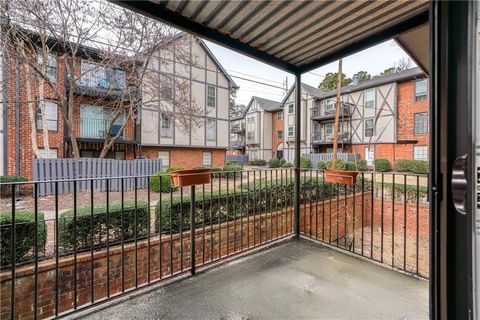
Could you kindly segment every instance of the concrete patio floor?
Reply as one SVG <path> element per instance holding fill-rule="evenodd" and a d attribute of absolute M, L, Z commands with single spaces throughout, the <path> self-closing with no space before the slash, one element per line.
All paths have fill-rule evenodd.
<path fill-rule="evenodd" d="M 428 319 L 428 281 L 419 280 L 305 240 L 291 240 L 268 249 L 209 270 L 194 277 L 179 281 L 87 315 L 86 319 L 333 319 L 406 319 Z"/>

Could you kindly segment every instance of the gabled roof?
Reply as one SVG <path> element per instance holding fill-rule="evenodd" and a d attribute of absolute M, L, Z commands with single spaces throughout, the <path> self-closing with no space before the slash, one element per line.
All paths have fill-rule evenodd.
<path fill-rule="evenodd" d="M 251 100 L 250 101 L 247 106 L 246 110 L 246 114 L 250 108 L 253 101 L 257 103 L 260 108 L 267 112 L 274 112 L 282 110 L 282 106 L 281 102 L 271 100 L 255 96 L 252 96 Z"/>
<path fill-rule="evenodd" d="M 341 88 L 341 93 L 343 94 L 349 92 L 353 92 L 370 88 L 389 83 L 396 82 L 401 82 L 413 79 L 421 79 L 427 77 L 420 68 L 417 67 L 381 76 L 376 76 L 369 80 L 363 81 L 356 85 L 349 85 Z M 336 90 L 331 90 L 327 91 L 321 91 L 322 93 L 320 99 L 323 99 L 335 96 L 336 94 Z"/>
<path fill-rule="evenodd" d="M 363 81 L 358 84 L 354 85 L 349 85 L 341 88 L 341 94 L 349 93 L 374 87 L 389 83 L 396 82 L 401 82 L 413 79 L 422 79 L 426 77 L 424 73 L 419 67 L 409 69 L 381 76 L 376 76 L 369 80 Z M 330 90 L 326 91 L 316 88 L 302 82 L 302 89 L 312 96 L 316 99 L 321 100 L 332 97 L 336 96 L 336 90 Z M 289 95 L 291 94 L 295 87 L 295 83 L 290 89 L 287 94 L 282 101 L 282 105 L 284 105 Z"/>

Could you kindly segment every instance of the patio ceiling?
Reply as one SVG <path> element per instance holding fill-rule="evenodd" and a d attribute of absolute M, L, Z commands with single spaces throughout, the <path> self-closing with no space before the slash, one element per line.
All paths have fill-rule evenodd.
<path fill-rule="evenodd" d="M 411 1 L 400 0 L 394 1 L 377 0 L 373 1 L 198 1 L 181 1 L 177 0 L 163 1 L 140 1 L 116 0 L 115 3 L 142 13 L 180 29 L 225 46 L 257 59 L 293 73 L 305 72 L 335 60 L 386 40 L 427 23 L 429 4 L 427 0 Z"/>

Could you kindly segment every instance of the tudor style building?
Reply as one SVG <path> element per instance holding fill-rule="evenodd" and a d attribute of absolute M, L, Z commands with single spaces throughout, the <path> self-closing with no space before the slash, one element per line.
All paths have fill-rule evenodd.
<path fill-rule="evenodd" d="M 187 169 L 198 167 L 223 167 L 225 160 L 226 151 L 229 146 L 229 102 L 230 90 L 237 87 L 228 74 L 202 40 L 187 34 L 181 33 L 174 42 L 165 45 L 155 54 L 163 60 L 159 62 L 153 61 L 149 67 L 150 71 L 158 74 L 160 79 L 181 79 L 187 85 L 187 103 L 193 108 L 200 111 L 195 114 L 191 114 L 191 126 L 186 126 L 178 120 L 180 112 L 174 103 L 164 104 L 143 105 L 141 117 L 141 155 L 148 158 L 161 158 L 164 164 Z M 159 82 L 158 90 L 164 91 L 167 86 L 168 91 L 176 89 L 171 87 L 174 80 L 169 85 L 168 80 Z M 180 50 L 188 55 L 192 63 L 187 64 L 176 55 Z"/>
<path fill-rule="evenodd" d="M 350 85 L 342 88 L 338 142 L 339 152 L 356 153 L 371 163 L 374 159 L 387 158 L 393 164 L 394 160 L 406 159 L 427 160 L 428 150 L 428 107 L 427 80 L 423 72 L 417 67 L 360 82 L 356 81 Z M 324 91 L 302 83 L 301 102 L 301 153 L 331 153 L 333 149 L 333 138 L 336 91 Z M 265 127 L 263 137 L 271 136 L 271 142 L 263 140 L 262 145 L 271 147 L 271 153 L 253 153 L 254 157 L 267 160 L 274 156 L 293 162 L 295 144 L 294 140 L 295 96 L 295 86 L 292 86 L 279 107 L 275 107 L 273 111 L 279 115 L 271 126 Z M 249 150 L 247 137 L 247 152 L 251 158 L 252 154 Z M 248 136 L 248 112 L 247 114 L 247 134 Z M 259 98 L 253 97 L 251 103 Z"/>

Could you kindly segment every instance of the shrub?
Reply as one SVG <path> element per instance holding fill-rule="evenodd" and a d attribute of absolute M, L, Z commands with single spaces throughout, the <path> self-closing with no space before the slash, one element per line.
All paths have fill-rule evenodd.
<path fill-rule="evenodd" d="M 234 165 L 238 164 L 238 162 L 233 160 L 228 160 L 226 163 L 226 165 Z"/>
<path fill-rule="evenodd" d="M 367 171 L 368 169 L 368 164 L 366 160 L 357 160 L 356 165 L 357 163 L 358 171 Z"/>
<path fill-rule="evenodd" d="M 277 158 L 271 158 L 268 162 L 268 166 L 271 168 L 277 168 L 281 166 L 280 164 L 280 160 Z"/>
<path fill-rule="evenodd" d="M 293 167 L 293 164 L 289 162 L 285 162 L 282 166 L 284 168 L 289 168 Z"/>
<path fill-rule="evenodd" d="M 312 163 L 310 159 L 310 158 L 302 156 L 300 159 L 300 168 L 310 168 L 312 167 Z"/>
<path fill-rule="evenodd" d="M 391 167 L 390 162 L 388 159 L 376 159 L 374 163 L 375 165 L 375 169 L 376 171 L 385 172 L 391 171 Z"/>
<path fill-rule="evenodd" d="M 243 166 L 239 165 L 226 165 L 223 169 L 221 176 L 225 178 L 233 178 L 234 176 L 238 177 L 240 176 L 242 171 L 243 171 Z"/>
<path fill-rule="evenodd" d="M 282 158 L 279 160 L 279 166 L 281 167 L 286 163 L 287 163 L 286 159 Z"/>
<path fill-rule="evenodd" d="M 254 166 L 266 166 L 267 164 L 268 163 L 264 160 L 262 159 L 255 159 L 257 160 L 252 160 L 248 162 L 249 165 Z"/>
<path fill-rule="evenodd" d="M 22 182 L 27 181 L 27 179 L 23 177 L 11 175 L 6 175 L 4 176 L 0 176 L 0 183 L 7 183 Z M 0 188 L 0 196 L 3 198 L 11 197 L 12 193 L 12 189 L 11 185 L 7 184 L 8 185 L 2 185 Z M 16 189 L 18 193 L 18 190 L 21 188 L 17 187 Z"/>
<path fill-rule="evenodd" d="M 327 161 L 319 160 L 317 163 L 317 168 L 323 170 L 327 169 Z"/>
<path fill-rule="evenodd" d="M 15 211 L 15 262 L 18 263 L 28 261 L 34 258 L 35 238 L 35 213 L 28 211 Z M 10 211 L 0 212 L 0 265 L 3 266 L 10 265 L 12 262 L 11 242 L 12 230 L 12 214 Z M 47 230 L 43 213 L 38 212 L 38 231 L 37 235 L 38 241 L 38 249 L 39 255 L 44 255 L 47 235 Z"/>
<path fill-rule="evenodd" d="M 169 173 L 177 171 L 183 170 L 183 168 L 177 167 L 171 167 L 166 170 L 163 171 L 159 171 L 154 174 L 150 180 L 151 190 L 154 192 L 170 192 L 176 190 L 176 189 L 177 188 L 173 187 L 173 182 L 171 177 Z"/>
<path fill-rule="evenodd" d="M 93 206 L 93 217 L 92 214 L 92 207 L 88 206 L 77 208 L 75 223 L 74 222 L 74 213 L 73 209 L 67 211 L 59 215 L 59 245 L 66 253 L 72 250 L 75 242 L 73 237 L 74 223 L 76 231 L 76 249 L 80 250 L 92 247 L 96 248 L 105 246 L 107 239 L 107 209 L 105 204 Z M 147 201 L 137 200 L 137 209 L 135 214 L 135 200 L 126 200 L 123 204 L 123 214 L 122 211 L 122 202 L 118 201 L 114 202 L 109 205 L 108 218 L 109 244 L 121 241 L 122 237 L 124 241 L 134 240 L 135 234 L 139 238 L 146 237 L 149 218 L 149 213 Z M 93 232 L 93 245 L 91 239 Z"/>
<path fill-rule="evenodd" d="M 346 161 L 345 166 L 346 170 L 349 171 L 357 171 L 357 163 L 350 161 Z"/>
<path fill-rule="evenodd" d="M 415 173 L 424 174 L 428 173 L 429 165 L 428 166 L 428 161 L 414 160 L 397 160 L 395 163 L 395 170 L 399 172 L 411 172 Z"/>

